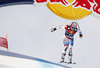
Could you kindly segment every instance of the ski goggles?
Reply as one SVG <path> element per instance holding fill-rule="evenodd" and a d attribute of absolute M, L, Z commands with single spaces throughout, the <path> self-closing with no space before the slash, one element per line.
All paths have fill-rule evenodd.
<path fill-rule="evenodd" d="M 71 29 L 76 29 L 76 27 L 71 27 Z"/>

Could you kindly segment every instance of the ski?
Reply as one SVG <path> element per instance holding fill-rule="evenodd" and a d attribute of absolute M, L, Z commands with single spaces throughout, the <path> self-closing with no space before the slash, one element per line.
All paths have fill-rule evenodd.
<path fill-rule="evenodd" d="M 74 62 L 70 63 L 65 61 L 66 62 L 60 62 L 58 63 L 65 64 L 76 64 L 76 62 Z"/>
<path fill-rule="evenodd" d="M 61 63 L 68 63 L 66 61 L 64 62 L 58 62 Z"/>
<path fill-rule="evenodd" d="M 77 64 L 75 62 L 69 63 L 68 61 L 67 64 Z"/>

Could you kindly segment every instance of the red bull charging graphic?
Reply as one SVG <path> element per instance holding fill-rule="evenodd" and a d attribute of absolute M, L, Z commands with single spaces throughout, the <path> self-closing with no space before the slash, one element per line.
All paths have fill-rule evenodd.
<path fill-rule="evenodd" d="M 65 6 L 68 6 L 70 4 L 74 6 L 75 7 L 79 7 L 84 8 L 90 11 L 91 10 L 92 10 L 98 14 L 100 14 L 100 0 L 75 0 L 71 3 L 70 3 L 66 0 L 50 0 L 49 2 L 52 3 L 60 3 Z M 49 1 L 45 0 L 36 0 L 37 3 L 42 3 L 47 2 Z"/>
<path fill-rule="evenodd" d="M 73 6 L 73 11 L 74 9 L 76 19 L 81 19 L 87 16 L 93 12 L 94 13 L 98 14 L 99 16 L 100 12 L 100 0 L 0 0 L 0 7 L 2 7 L 12 5 L 27 4 L 32 4 L 30 5 L 35 4 L 46 4 L 47 7 L 55 14 L 63 18 L 67 19 L 74 20 L 72 8 Z"/>

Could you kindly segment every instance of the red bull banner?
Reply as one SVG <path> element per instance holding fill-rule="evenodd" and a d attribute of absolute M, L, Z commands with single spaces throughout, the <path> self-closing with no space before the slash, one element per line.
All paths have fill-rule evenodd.
<path fill-rule="evenodd" d="M 48 0 L 50 1 L 44 0 L 36 0 L 36 3 L 42 3 L 46 2 L 55 3 L 60 3 L 64 6 L 67 6 L 71 4 L 72 5 L 76 8 L 79 7 L 86 9 L 90 11 L 91 10 L 97 13 L 98 14 L 100 14 L 100 0 L 72 0 L 72 2 L 71 3 L 67 2 L 70 0 Z"/>
<path fill-rule="evenodd" d="M 6 38 L 0 37 L 0 46 L 6 48 L 7 48 L 8 51 L 8 42 Z"/>
<path fill-rule="evenodd" d="M 96 14 L 94 15 L 99 15 L 100 17 L 100 0 L 0 0 L 0 7 L 2 7 L 12 5 L 27 4 L 33 4 L 31 5 L 35 4 L 39 4 L 37 5 L 42 4 L 43 5 L 44 4 L 54 13 L 59 16 L 63 18 L 71 20 L 75 20 L 76 17 L 77 21 L 78 20 L 83 18 L 91 14 L 92 13 Z M 73 14 L 75 17 L 74 19 Z M 72 9 L 73 6 L 73 11 Z M 74 14 L 73 13 L 74 11 Z"/>

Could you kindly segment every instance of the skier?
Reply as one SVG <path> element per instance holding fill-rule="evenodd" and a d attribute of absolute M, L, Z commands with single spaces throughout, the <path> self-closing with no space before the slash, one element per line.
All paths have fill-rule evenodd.
<path fill-rule="evenodd" d="M 79 27 L 76 26 L 79 25 L 75 22 L 72 22 L 71 25 L 61 26 L 57 26 L 56 28 L 52 28 L 51 31 L 52 32 L 53 32 L 58 29 L 64 28 L 65 30 L 65 35 L 63 40 L 64 46 L 64 47 L 61 57 L 61 62 L 60 60 L 61 63 L 64 62 L 65 57 L 67 49 L 68 49 L 70 43 L 71 46 L 69 50 L 68 59 L 69 60 L 68 63 L 72 63 L 72 49 L 74 41 L 74 34 L 77 32 L 79 32 L 79 36 L 80 38 L 83 37 L 82 32 L 81 32 Z"/>

